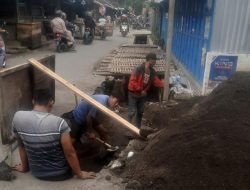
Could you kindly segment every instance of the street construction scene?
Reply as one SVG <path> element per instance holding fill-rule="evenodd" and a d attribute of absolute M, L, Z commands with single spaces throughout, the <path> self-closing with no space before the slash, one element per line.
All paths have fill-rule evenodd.
<path fill-rule="evenodd" d="M 223 0 L 93 0 L 41 0 L 37 1 L 19 0 L 3 0 L 0 7 L 0 137 L 0 190 L 24 189 L 28 190 L 63 189 L 115 190 L 216 189 L 248 189 L 250 185 L 248 174 L 250 162 L 249 144 L 250 68 L 250 34 L 249 30 L 250 14 L 250 2 L 246 0 L 233 1 Z"/>

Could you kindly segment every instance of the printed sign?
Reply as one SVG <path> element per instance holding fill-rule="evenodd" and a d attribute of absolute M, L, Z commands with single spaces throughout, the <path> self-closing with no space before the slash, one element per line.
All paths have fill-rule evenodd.
<path fill-rule="evenodd" d="M 214 88 L 223 81 L 228 80 L 236 71 L 237 66 L 238 56 L 215 56 L 214 59 L 211 64 L 209 79 L 208 84 L 208 88 L 214 89 L 212 88 Z"/>

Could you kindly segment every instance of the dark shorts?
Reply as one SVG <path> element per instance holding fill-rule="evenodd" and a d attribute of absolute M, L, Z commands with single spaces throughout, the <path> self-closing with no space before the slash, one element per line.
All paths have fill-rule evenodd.
<path fill-rule="evenodd" d="M 69 170 L 65 173 L 57 176 L 43 177 L 37 177 L 38 179 L 48 181 L 62 181 L 72 178 L 74 176 L 72 170 Z"/>
<path fill-rule="evenodd" d="M 82 135 L 85 131 L 86 125 L 85 123 L 80 125 L 80 124 L 77 123 L 74 118 L 73 111 L 72 109 L 72 111 L 62 114 L 61 116 L 68 124 L 71 129 L 71 130 L 70 134 L 72 138 L 76 139 L 80 139 Z"/>

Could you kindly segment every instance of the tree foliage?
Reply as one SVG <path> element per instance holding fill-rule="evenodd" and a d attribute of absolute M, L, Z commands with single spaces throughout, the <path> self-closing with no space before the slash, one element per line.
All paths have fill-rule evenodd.
<path fill-rule="evenodd" d="M 113 0 L 113 2 L 117 2 L 118 3 L 120 7 L 129 8 L 131 8 L 136 12 L 134 13 L 138 15 L 142 13 L 142 10 L 145 0 Z"/>

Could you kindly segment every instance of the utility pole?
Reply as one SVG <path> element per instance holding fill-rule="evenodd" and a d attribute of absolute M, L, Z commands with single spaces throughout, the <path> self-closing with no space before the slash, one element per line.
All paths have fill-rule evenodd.
<path fill-rule="evenodd" d="M 174 21 L 174 14 L 175 4 L 175 0 L 169 0 L 168 18 L 168 32 L 167 41 L 166 58 L 165 72 L 164 85 L 164 92 L 163 99 L 168 102 L 169 90 L 170 92 L 169 87 L 170 67 L 171 59 L 172 50 L 171 52 L 172 46 L 173 31 Z"/>

